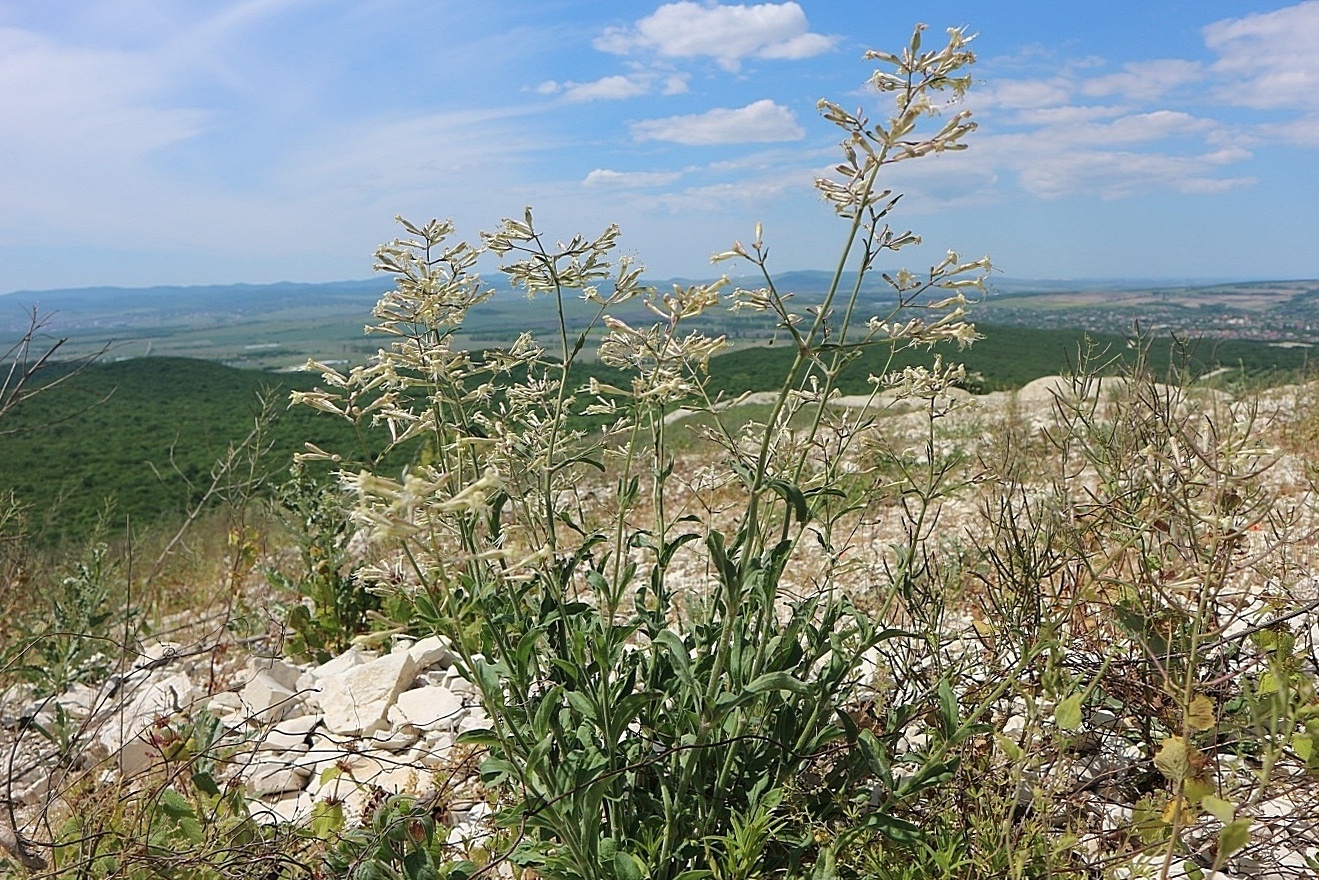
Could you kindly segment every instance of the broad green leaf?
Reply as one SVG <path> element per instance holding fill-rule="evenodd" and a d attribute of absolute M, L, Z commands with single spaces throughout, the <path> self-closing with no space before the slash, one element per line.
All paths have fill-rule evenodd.
<path fill-rule="evenodd" d="M 192 775 L 191 780 L 194 787 L 199 791 L 209 795 L 218 797 L 221 793 L 219 788 L 212 775 L 206 772 L 197 772 Z"/>
<path fill-rule="evenodd" d="M 959 712 L 956 697 L 949 681 L 945 678 L 939 682 L 937 690 L 941 712 L 940 719 L 944 734 L 947 738 L 952 736 L 957 727 L 959 719 Z"/>
<path fill-rule="evenodd" d="M 896 842 L 915 842 L 922 839 L 922 831 L 920 827 L 907 821 L 880 811 L 875 811 L 863 823 L 888 838 Z"/>
<path fill-rule="evenodd" d="M 644 863 L 634 854 L 626 852 L 615 852 L 613 859 L 615 876 L 621 880 L 642 880 L 646 876 Z"/>
<path fill-rule="evenodd" d="M 422 848 L 411 852 L 404 856 L 403 861 L 404 876 L 409 880 L 436 880 L 438 874 L 429 853 Z"/>
<path fill-rule="evenodd" d="M 313 807 L 311 826 L 312 834 L 320 839 L 324 840 L 344 829 L 345 817 L 343 802 L 334 800 L 319 800 Z"/>
<path fill-rule="evenodd" d="M 483 694 L 492 695 L 502 694 L 498 672 L 494 665 L 479 659 L 475 661 L 476 682 Z"/>
<path fill-rule="evenodd" d="M 1229 824 L 1235 819 L 1235 808 L 1232 803 L 1214 795 L 1207 795 L 1201 798 L 1200 806 L 1208 813 L 1225 825 Z"/>
<path fill-rule="evenodd" d="M 1301 761 L 1308 763 L 1310 762 L 1315 753 L 1314 736 L 1308 733 L 1293 735 L 1291 742 L 1291 747 Z"/>
<path fill-rule="evenodd" d="M 167 788 L 160 794 L 159 805 L 164 813 L 171 818 L 176 820 L 195 816 L 195 812 L 191 803 L 181 794 L 173 788 Z"/>
<path fill-rule="evenodd" d="M 579 691 L 567 691 L 565 696 L 570 706 L 585 718 L 592 721 L 596 720 L 596 712 L 595 707 L 588 697 L 583 693 Z"/>
<path fill-rule="evenodd" d="M 460 733 L 455 739 L 455 744 L 474 745 L 478 746 L 493 747 L 500 744 L 500 739 L 492 728 L 475 728 Z"/>
<path fill-rule="evenodd" d="M 1222 867 L 1230 856 L 1244 847 L 1251 841 L 1250 825 L 1251 821 L 1248 817 L 1234 820 L 1224 825 L 1219 834 L 1217 854 L 1215 860 L 1215 869 Z"/>
<path fill-rule="evenodd" d="M 799 522 L 807 522 L 810 516 L 809 509 L 804 495 L 798 487 L 782 479 L 774 478 L 768 481 L 767 486 L 791 505 Z"/>
<path fill-rule="evenodd" d="M 1054 715 L 1055 721 L 1061 729 L 1071 731 L 1080 729 L 1082 721 L 1082 694 L 1074 694 L 1062 700 L 1056 707 Z"/>

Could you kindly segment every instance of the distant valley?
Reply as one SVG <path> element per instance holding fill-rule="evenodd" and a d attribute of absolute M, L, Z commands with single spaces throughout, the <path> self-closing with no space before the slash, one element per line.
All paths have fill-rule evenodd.
<path fill-rule="evenodd" d="M 390 282 L 382 278 L 313 284 L 290 283 L 138 288 L 90 288 L 36 292 L 22 291 L 0 296 L 0 343 L 11 344 L 26 330 L 33 307 L 44 321 L 44 336 L 67 339 L 64 356 L 86 355 L 108 345 L 109 360 L 153 355 L 201 358 L 244 368 L 285 371 L 308 361 L 361 362 L 385 342 L 363 333 L 373 307 Z M 1124 334 L 1137 322 L 1151 332 L 1307 346 L 1319 339 L 1319 280 L 1220 283 L 1124 281 L 1045 281 L 994 279 L 992 294 L 975 308 L 979 323 Z M 556 318 L 549 298 L 531 300 L 506 289 L 471 317 L 460 342 L 476 349 L 506 343 L 523 330 L 553 331 Z M 704 315 L 702 330 L 723 334 L 743 345 L 769 341 L 758 318 L 721 311 Z M 826 271 L 787 272 L 775 280 L 781 290 L 792 291 L 803 305 L 818 301 L 830 282 Z M 891 297 L 882 283 L 862 290 L 866 308 L 878 313 L 892 306 Z M 688 278 L 653 281 L 659 290 L 694 282 Z M 642 320 L 646 313 L 634 305 L 620 315 Z M 733 278 L 733 285 L 756 286 L 757 278 Z M 569 307 L 585 316 L 588 306 L 573 301 Z"/>

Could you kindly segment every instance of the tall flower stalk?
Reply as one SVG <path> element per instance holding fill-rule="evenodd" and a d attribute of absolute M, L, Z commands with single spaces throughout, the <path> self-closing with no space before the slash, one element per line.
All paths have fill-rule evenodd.
<path fill-rule="evenodd" d="M 765 281 L 762 289 L 728 291 L 725 279 L 662 293 L 641 283 L 642 267 L 615 255 L 618 228 L 549 245 L 529 209 L 473 244 L 451 243 L 452 223 L 402 224 L 408 235 L 379 249 L 376 266 L 396 279 L 374 313 L 390 344 L 367 364 L 344 373 L 320 365 L 325 387 L 296 399 L 388 433 L 395 444 L 421 440 L 424 452 L 403 475 L 387 477 L 370 466 L 342 467 L 341 480 L 358 498 L 358 520 L 394 555 L 363 574 L 405 600 L 414 627 L 442 631 L 454 640 L 465 673 L 481 691 L 491 725 L 464 738 L 489 750 L 482 777 L 498 795 L 500 832 L 482 857 L 533 866 L 545 876 L 670 878 L 804 873 L 829 863 L 866 833 L 908 837 L 919 830 L 893 815 L 901 801 L 944 777 L 938 766 L 896 782 L 887 756 L 892 743 L 856 726 L 845 712 L 862 682 L 863 658 L 882 642 L 908 637 L 858 611 L 832 563 L 811 572 L 814 590 L 784 590 L 785 573 L 802 563 L 804 537 L 830 545 L 835 525 L 854 510 L 843 471 L 855 433 L 839 432 L 832 402 L 842 370 L 868 348 L 890 351 L 974 341 L 966 292 L 981 290 L 990 263 L 949 256 L 919 276 L 905 270 L 883 277 L 890 290 L 883 313 L 863 317 L 877 260 L 920 240 L 888 225 L 900 199 L 879 183 L 893 163 L 959 148 L 974 126 L 964 109 L 942 118 L 936 98 L 958 101 L 971 81 L 959 72 L 975 60 L 960 29 L 939 50 L 923 51 L 920 27 L 902 54 L 868 53 L 885 67 L 869 83 L 897 105 L 881 124 L 821 101 L 822 116 L 843 130 L 843 162 L 816 186 L 847 228 L 825 298 L 801 314 L 775 281 L 761 233 L 713 259 L 750 261 Z M 719 307 L 756 310 L 793 340 L 794 353 L 766 422 L 735 428 L 709 387 L 707 366 L 728 343 L 693 326 L 703 313 Z M 526 333 L 505 349 L 469 352 L 454 345 L 465 316 L 493 294 L 472 270 L 481 252 L 496 255 L 510 283 L 530 296 L 554 298 L 557 336 L 545 342 Z M 724 469 L 717 482 L 741 486 L 733 516 L 681 516 L 669 415 L 679 406 L 704 412 Z M 955 370 L 877 376 L 876 389 L 913 395 L 957 381 Z M 599 362 L 630 377 L 614 386 L 586 375 L 583 358 L 591 345 Z M 653 318 L 647 325 L 623 318 L 622 306 L 641 302 Z M 610 422 L 603 432 L 585 429 L 583 415 Z M 830 559 L 841 559 L 846 547 L 828 546 Z"/>

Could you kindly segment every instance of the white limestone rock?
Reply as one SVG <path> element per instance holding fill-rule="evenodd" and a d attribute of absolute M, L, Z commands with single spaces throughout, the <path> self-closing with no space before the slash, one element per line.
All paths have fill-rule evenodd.
<path fill-rule="evenodd" d="M 248 798 L 249 813 L 255 821 L 267 825 L 292 824 L 303 824 L 311 819 L 316 801 L 304 791 L 298 791 L 273 800 L 265 800 L 258 798 Z"/>
<path fill-rule="evenodd" d="M 467 711 L 461 697 L 443 686 L 428 686 L 402 692 L 389 712 L 389 719 L 396 724 L 409 724 L 424 730 L 455 730 Z"/>
<path fill-rule="evenodd" d="M 156 668 L 167 665 L 180 657 L 185 652 L 181 643 L 164 641 L 152 641 L 144 646 L 133 664 L 133 669 L 141 669 Z"/>
<path fill-rule="evenodd" d="M 489 729 L 491 722 L 489 717 L 483 708 L 477 707 L 473 707 L 460 721 L 457 729 L 458 733 L 464 733 L 473 730 L 480 730 Z"/>
<path fill-rule="evenodd" d="M 265 732 L 256 745 L 256 751 L 260 752 L 301 753 L 308 751 L 307 733 L 293 733 L 285 732 L 277 728 L 274 728 Z"/>
<path fill-rule="evenodd" d="M 305 738 L 314 731 L 317 726 L 321 724 L 322 716 L 318 713 L 297 716 L 284 719 L 279 722 L 274 729 L 284 734 L 299 735 Z"/>
<path fill-rule="evenodd" d="M 381 729 L 372 733 L 366 741 L 374 749 L 396 752 L 410 747 L 421 739 L 421 732 L 416 726 L 406 723 L 399 724 L 395 722 L 395 726 Z M 394 715 L 394 709 L 390 708 L 390 715 Z"/>
<path fill-rule="evenodd" d="M 306 792 L 316 801 L 330 799 L 343 803 L 348 816 L 360 816 L 364 802 L 378 789 L 390 794 L 406 794 L 422 796 L 434 790 L 434 780 L 428 770 L 404 763 L 391 754 L 382 752 L 368 752 L 354 754 L 344 757 L 313 774 Z"/>
<path fill-rule="evenodd" d="M 455 659 L 452 649 L 452 643 L 446 638 L 439 636 L 429 636 L 415 643 L 407 649 L 409 654 L 413 657 L 419 671 L 424 671 L 435 667 L 446 668 L 450 667 Z"/>
<path fill-rule="evenodd" d="M 148 677 L 129 691 L 124 703 L 98 727 L 97 741 L 115 760 L 115 765 L 122 778 L 133 776 L 148 768 L 159 756 L 159 747 L 155 740 L 160 730 L 157 720 L 171 718 L 178 713 L 191 711 L 203 698 L 193 682 L 183 673 L 169 675 L 155 674 Z"/>
<path fill-rule="evenodd" d="M 299 691 L 299 682 L 306 670 L 286 660 L 277 658 L 251 658 L 247 666 L 249 678 L 264 672 L 284 687 L 293 692 Z"/>
<path fill-rule="evenodd" d="M 319 700 L 326 726 L 331 732 L 348 735 L 358 735 L 372 732 L 384 726 L 386 714 L 399 695 L 415 677 L 416 663 L 409 652 L 400 652 L 385 655 L 365 664 L 351 667 L 340 675 L 324 680 Z"/>
<path fill-rule="evenodd" d="M 309 768 L 294 765 L 289 759 L 293 756 L 280 756 L 251 765 L 247 772 L 246 786 L 251 795 L 264 796 L 300 791 L 306 787 L 310 774 Z"/>
<path fill-rule="evenodd" d="M 376 659 L 354 645 L 341 654 L 325 663 L 311 669 L 309 673 L 316 681 L 323 681 L 333 679 L 358 666 L 364 665 Z"/>
<path fill-rule="evenodd" d="M 240 694 L 245 710 L 253 720 L 263 723 L 277 722 L 293 714 L 302 707 L 303 699 L 291 688 L 281 682 L 270 672 L 262 670 L 256 672 L 242 689 Z"/>

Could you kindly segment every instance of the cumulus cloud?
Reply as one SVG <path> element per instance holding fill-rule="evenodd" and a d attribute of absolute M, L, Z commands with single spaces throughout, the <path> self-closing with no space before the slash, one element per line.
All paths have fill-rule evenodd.
<path fill-rule="evenodd" d="M 601 51 L 619 55 L 652 52 L 665 57 L 680 58 L 711 57 L 726 69 L 736 71 L 743 59 L 750 57 L 784 60 L 802 59 L 828 52 L 837 39 L 811 32 L 803 8 L 795 2 L 748 5 L 706 5 L 682 0 L 665 4 L 630 28 L 610 28 L 594 41 L 594 46 Z"/>
<path fill-rule="evenodd" d="M 1205 75 L 1202 65 L 1193 61 L 1178 59 L 1164 59 L 1152 61 L 1126 64 L 1120 72 L 1094 78 L 1084 83 L 1083 92 L 1088 95 L 1105 97 L 1115 95 L 1132 100 L 1145 101 L 1160 99 L 1176 87 L 1201 81 Z"/>
<path fill-rule="evenodd" d="M 583 181 L 583 185 L 593 187 L 639 188 L 668 185 L 680 180 L 683 175 L 679 172 L 623 172 L 606 169 L 595 169 L 589 173 Z"/>
<path fill-rule="evenodd" d="M 571 102 L 584 102 L 602 100 L 621 100 L 648 95 L 657 90 L 664 95 L 673 95 L 688 92 L 688 77 L 680 74 L 661 75 L 656 73 L 647 72 L 624 75 L 610 75 L 594 81 L 581 83 L 572 81 L 562 82 L 547 80 L 534 87 L 532 91 L 545 96 L 558 95 Z"/>
<path fill-rule="evenodd" d="M 1016 112 L 1009 117 L 1011 122 L 1021 125 L 1066 127 L 1124 115 L 1128 111 L 1124 107 L 1112 105 L 1070 105 L 1027 109 Z"/>
<path fill-rule="evenodd" d="M 1158 110 L 1149 112 L 1124 115 L 1105 123 L 1079 122 L 1052 128 L 1055 144 L 1075 144 L 1095 146 L 1146 143 L 1206 134 L 1222 127 L 1213 120 L 1194 116 L 1181 111 Z"/>
<path fill-rule="evenodd" d="M 1030 109 L 1059 106 L 1069 101 L 1072 95 L 1071 85 L 1064 80 L 1030 80 L 1021 79 L 1017 80 L 999 80 L 976 94 L 976 105 L 981 108 Z"/>
<path fill-rule="evenodd" d="M 1250 148 L 1259 143 L 1280 142 L 1305 147 L 1319 147 L 1319 52 L 1319 0 L 1308 0 L 1279 10 L 1221 20 L 1203 28 L 1204 44 L 1218 57 L 1210 63 L 1178 57 L 1142 60 L 1107 69 L 1102 59 L 1062 60 L 1055 57 L 1013 59 L 1013 79 L 991 78 L 989 87 L 972 94 L 973 106 L 985 119 L 985 132 L 973 150 L 957 161 L 1004 173 L 1022 189 L 1043 199 L 1082 194 L 1113 200 L 1158 191 L 1195 195 L 1214 194 L 1251 186 L 1256 179 L 1239 167 L 1253 158 Z M 1241 118 L 1234 107 L 1276 111 L 1273 119 Z M 1022 68 L 1039 68 L 1040 77 L 1021 76 Z"/>
<path fill-rule="evenodd" d="M 564 97 L 571 101 L 617 100 L 646 95 L 650 90 L 649 78 L 621 75 L 612 75 L 587 83 L 567 83 L 564 90 Z"/>
<path fill-rule="evenodd" d="M 1175 155 L 1126 151 L 1079 150 L 1036 153 L 1029 165 L 1020 169 L 1019 182 L 1025 190 L 1044 199 L 1079 194 L 1097 195 L 1106 200 L 1125 198 L 1168 189 L 1187 195 L 1220 193 L 1250 186 L 1256 181 L 1249 176 L 1229 177 L 1218 176 L 1222 167 L 1249 157 L 1241 151 L 1230 149 L 1192 155 Z"/>
<path fill-rule="evenodd" d="M 1205 44 L 1220 56 L 1211 69 L 1228 80 L 1218 93 L 1222 99 L 1235 104 L 1259 108 L 1302 107 L 1319 110 L 1319 53 L 1314 49 L 1319 42 L 1319 0 L 1310 1 L 1275 11 L 1219 21 L 1204 28 Z"/>
<path fill-rule="evenodd" d="M 762 99 L 741 108 L 716 108 L 701 114 L 682 115 L 633 123 L 631 129 L 633 137 L 639 141 L 652 140 L 667 141 L 687 145 L 707 145 L 741 143 L 763 143 L 800 140 L 805 137 L 805 131 L 790 110 L 769 99 Z"/>

